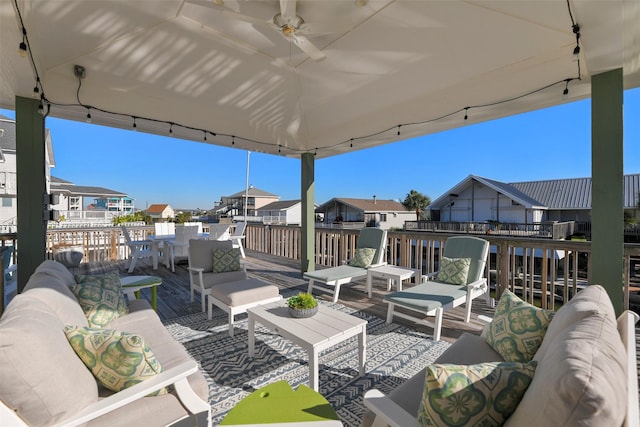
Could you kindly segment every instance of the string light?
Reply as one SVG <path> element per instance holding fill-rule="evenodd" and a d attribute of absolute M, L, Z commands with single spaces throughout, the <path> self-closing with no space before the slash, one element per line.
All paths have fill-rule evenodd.
<path fill-rule="evenodd" d="M 563 91 L 563 97 L 564 99 L 568 98 L 569 91 L 568 86 L 568 85 L 571 80 L 572 79 L 566 79 L 565 89 Z"/>
<path fill-rule="evenodd" d="M 567 1 L 568 8 L 572 23 L 572 31 L 576 37 L 576 45 L 573 50 L 573 55 L 577 57 L 577 77 L 560 80 L 534 90 L 509 98 L 489 103 L 470 106 L 438 117 L 416 122 L 399 124 L 380 131 L 336 143 L 322 148 L 328 150 L 348 143 L 352 149 L 355 140 L 362 140 L 378 136 L 387 132 L 396 127 L 398 136 L 401 136 L 401 126 L 411 126 L 424 125 L 445 119 L 464 110 L 465 114 L 464 120 L 468 120 L 468 113 L 471 108 L 478 108 L 489 107 L 514 101 L 537 93 L 550 88 L 561 83 L 566 83 L 563 92 L 563 96 L 568 96 L 568 84 L 573 80 L 581 80 L 581 73 L 579 55 L 581 51 L 580 46 L 580 26 L 574 22 L 569 1 Z M 77 93 L 77 104 L 69 104 L 53 102 L 46 98 L 44 88 L 40 80 L 38 70 L 34 59 L 29 49 L 29 43 L 26 29 L 22 21 L 21 13 L 16 2 L 16 8 L 20 21 L 23 38 L 18 50 L 21 56 L 29 55 L 36 80 L 33 92 L 35 98 L 39 92 L 41 101 L 38 107 L 38 114 L 48 115 L 52 105 L 64 107 L 83 107 L 87 109 L 87 122 L 91 122 L 91 114 L 89 110 L 93 109 L 105 114 L 109 114 L 124 117 L 130 117 L 133 121 L 132 127 L 135 132 L 137 128 L 136 120 L 140 118 L 152 122 L 169 124 L 169 133 L 173 135 L 173 128 L 174 124 L 183 128 L 203 132 L 205 142 L 209 133 L 215 138 L 218 134 L 209 130 L 196 128 L 156 119 L 131 115 L 102 109 L 98 107 L 85 105 L 81 102 Z M 274 148 L 276 144 L 242 137 L 244 141 L 269 148 Z M 308 153 L 310 150 L 288 148 L 289 152 Z M 226 137 L 232 136 L 232 145 L 235 145 L 235 135 L 219 134 Z M 278 153 L 282 152 L 282 146 L 278 144 Z M 318 155 L 318 146 L 314 150 L 314 155 Z M 78 93 L 80 88 L 79 84 Z"/>
<path fill-rule="evenodd" d="M 25 57 L 27 56 L 27 50 L 26 35 L 27 37 L 26 29 L 23 25 L 22 28 L 22 40 L 19 46 L 18 52 L 20 56 L 24 58 Z"/>

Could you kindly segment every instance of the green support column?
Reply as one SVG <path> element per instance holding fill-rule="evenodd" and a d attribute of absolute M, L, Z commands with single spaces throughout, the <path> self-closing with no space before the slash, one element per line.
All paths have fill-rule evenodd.
<path fill-rule="evenodd" d="M 38 265 L 45 259 L 46 235 L 46 222 L 44 218 L 44 196 L 47 192 L 45 173 L 46 164 L 45 155 L 45 118 L 37 112 L 41 101 L 35 99 L 16 97 L 16 155 L 17 189 L 18 263 L 19 267 L 18 282 L 18 292 L 22 291 L 28 280 Z"/>
<path fill-rule="evenodd" d="M 592 76 L 592 209 L 591 220 L 592 226 L 591 283 L 600 284 L 605 287 L 612 301 L 617 314 L 622 312 L 624 299 L 622 286 L 624 242 L 623 205 L 623 77 L 622 68 Z"/>
<path fill-rule="evenodd" d="M 301 229 L 301 272 L 315 271 L 315 223 L 314 194 L 315 179 L 314 174 L 314 167 L 315 157 L 313 153 L 304 153 L 301 157 L 301 202 L 302 208 Z"/>

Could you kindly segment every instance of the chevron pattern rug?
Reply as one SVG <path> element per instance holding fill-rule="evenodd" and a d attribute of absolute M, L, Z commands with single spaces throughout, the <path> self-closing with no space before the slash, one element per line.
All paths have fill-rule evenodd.
<path fill-rule="evenodd" d="M 183 345 L 198 363 L 209 384 L 210 396 L 214 425 L 218 424 L 236 403 L 252 392 L 268 384 L 281 380 L 287 380 L 295 390 L 299 384 L 308 384 L 309 371 L 307 354 L 304 350 L 257 324 L 256 329 L 256 357 L 252 359 L 248 357 L 246 316 L 236 316 L 243 320 L 236 322 L 234 337 L 228 337 L 227 315 L 216 308 L 213 320 L 209 321 L 204 312 L 168 320 L 165 325 L 172 336 Z M 367 320 L 367 371 L 365 376 L 358 378 L 358 364 L 357 341 L 355 337 L 321 353 L 319 360 L 320 368 L 319 378 L 320 392 L 333 406 L 345 426 L 358 427 L 365 411 L 362 397 L 368 389 L 377 388 L 386 394 L 436 359 L 450 345 L 443 341 L 434 343 L 430 338 L 407 327 L 395 324 L 387 325 L 383 319 L 331 302 L 320 301 L 320 303 Z"/>

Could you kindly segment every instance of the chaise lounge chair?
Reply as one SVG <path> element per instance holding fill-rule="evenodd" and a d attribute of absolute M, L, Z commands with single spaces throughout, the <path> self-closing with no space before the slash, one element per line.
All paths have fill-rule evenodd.
<path fill-rule="evenodd" d="M 308 293 L 312 293 L 313 288 L 332 292 L 326 287 L 333 287 L 333 302 L 337 302 L 341 285 L 348 283 L 359 278 L 366 277 L 368 268 L 380 266 L 386 264 L 385 258 L 386 252 L 387 234 L 385 230 L 370 227 L 361 229 L 356 244 L 356 252 L 352 260 L 343 265 L 333 267 L 311 272 L 304 273 L 303 277 L 309 280 Z M 325 286 L 317 286 L 321 284 Z"/>
<path fill-rule="evenodd" d="M 416 286 L 402 291 L 390 293 L 384 297 L 384 302 L 388 303 L 387 323 L 392 323 L 393 315 L 427 325 L 434 328 L 434 341 L 440 340 L 443 312 L 466 303 L 465 323 L 470 321 L 472 299 L 485 294 L 488 302 L 490 302 L 487 281 L 483 276 L 489 252 L 489 242 L 481 238 L 464 236 L 447 238 L 444 250 L 440 257 L 439 272 L 426 276 L 424 282 Z M 420 317 L 395 311 L 396 306 L 419 313 Z M 435 323 L 424 320 L 424 316 L 435 316 Z"/>

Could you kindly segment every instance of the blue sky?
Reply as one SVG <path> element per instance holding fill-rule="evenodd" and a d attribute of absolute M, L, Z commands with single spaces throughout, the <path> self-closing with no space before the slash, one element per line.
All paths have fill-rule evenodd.
<path fill-rule="evenodd" d="M 410 190 L 414 189 L 434 199 L 471 174 L 505 182 L 582 177 L 591 176 L 591 140 L 590 99 L 398 142 L 316 161 L 316 202 L 322 203 L 334 197 L 371 198 L 374 194 L 379 199 L 403 199 Z M 128 194 L 135 199 L 135 206 L 142 209 L 153 203 L 167 203 L 176 208 L 194 208 L 209 209 L 221 197 L 241 191 L 245 188 L 247 153 L 241 150 L 77 122 L 48 118 L 46 124 L 51 131 L 56 165 L 51 175 L 82 185 L 105 187 Z M 249 182 L 256 187 L 278 195 L 284 200 L 300 198 L 300 160 L 259 153 L 251 153 Z M 640 88 L 624 93 L 624 174 L 640 173 Z M 0 110 L 3 115 L 15 117 L 14 111 Z"/>

